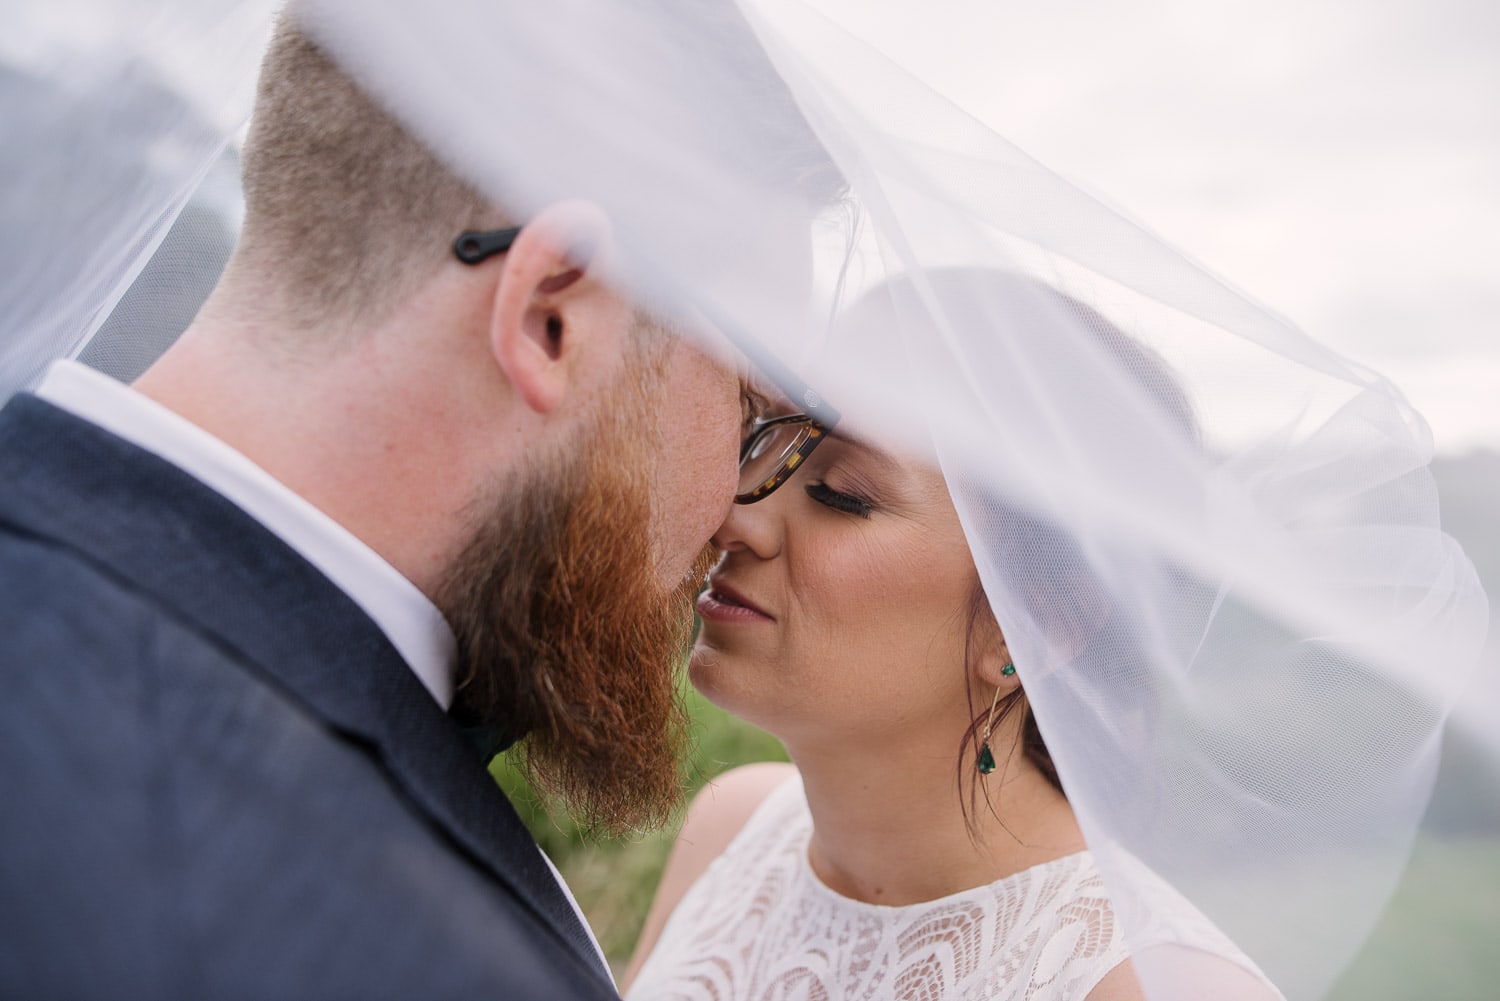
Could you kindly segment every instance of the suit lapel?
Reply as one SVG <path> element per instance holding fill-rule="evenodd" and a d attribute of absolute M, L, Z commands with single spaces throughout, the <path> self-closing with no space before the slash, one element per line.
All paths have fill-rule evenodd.
<path fill-rule="evenodd" d="M 601 973 L 594 947 L 528 832 L 459 729 L 441 710 L 375 624 L 343 592 L 247 513 L 175 466 L 45 402 L 21 394 L 0 411 L 0 522 L 69 548 L 214 634 L 268 681 L 293 695 L 332 727 L 371 747 L 406 794 L 454 844 L 510 890 L 591 969 Z"/>

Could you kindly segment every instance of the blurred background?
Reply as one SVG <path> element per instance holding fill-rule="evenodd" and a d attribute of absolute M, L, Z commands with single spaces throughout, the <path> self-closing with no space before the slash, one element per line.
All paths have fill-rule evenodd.
<path fill-rule="evenodd" d="M 1393 379 L 1431 422 L 1445 529 L 1465 546 L 1494 599 L 1500 591 L 1500 280 L 1500 5 L 1488 0 L 1268 0 L 1206 4 L 1172 0 L 1106 5 L 1064 0 L 1023 10 L 980 0 L 930 0 L 880 18 L 861 16 L 865 38 L 1049 167 L 1144 225 L 1310 333 Z M 1500 717 L 1500 630 L 1493 629 L 1486 657 L 1445 745 L 1445 764 L 1423 835 L 1392 909 L 1333 997 L 1344 999 L 1493 999 L 1500 988 L 1500 735 L 1484 724 Z M 126 294 L 83 360 L 125 379 L 133 378 L 186 324 L 219 273 L 238 226 L 237 163 L 232 150 L 217 165 L 178 222 L 178 232 L 200 231 L 199 252 L 185 256 L 170 233 L 138 284 L 153 289 L 149 300 Z M 624 968 L 672 840 L 671 830 L 634 841 L 596 843 L 536 800 L 503 758 L 492 769 L 573 887 L 611 959 Z M 696 719 L 696 748 L 686 773 L 693 789 L 735 764 L 785 757 L 778 743 L 687 693 Z M 203 228 L 222 234 L 218 258 L 201 254 Z M 17 73 L 0 73 L 0 87 L 34 87 Z M 181 308 L 162 310 L 162 288 L 178 290 Z M 833 11 L 863 9 L 860 0 L 822 0 Z"/>

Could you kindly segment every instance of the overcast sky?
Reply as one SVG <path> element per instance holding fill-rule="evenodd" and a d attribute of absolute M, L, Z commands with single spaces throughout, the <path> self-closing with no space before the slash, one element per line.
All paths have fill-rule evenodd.
<path fill-rule="evenodd" d="M 1302 328 L 1391 377 L 1429 418 L 1440 452 L 1500 447 L 1500 2 L 1493 0 L 1259 0 L 1255 3 L 1149 0 L 1116 5 L 1064 0 L 1026 7 L 993 0 L 941 0 L 915 5 L 866 36 L 1044 163 L 1132 216 Z M 860 7 L 859 0 L 827 0 L 829 8 Z"/>

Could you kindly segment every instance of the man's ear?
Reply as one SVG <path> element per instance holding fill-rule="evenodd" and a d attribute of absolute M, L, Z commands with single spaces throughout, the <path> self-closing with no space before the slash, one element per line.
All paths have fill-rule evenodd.
<path fill-rule="evenodd" d="M 597 207 L 585 202 L 565 202 L 550 206 L 530 218 L 502 260 L 489 328 L 490 346 L 497 363 L 529 408 L 542 415 L 554 411 L 567 392 L 570 378 L 578 369 L 574 363 L 581 350 L 603 347 L 589 342 L 614 334 L 587 320 L 598 315 L 598 296 L 613 295 L 599 279 L 610 238 L 607 220 Z"/>

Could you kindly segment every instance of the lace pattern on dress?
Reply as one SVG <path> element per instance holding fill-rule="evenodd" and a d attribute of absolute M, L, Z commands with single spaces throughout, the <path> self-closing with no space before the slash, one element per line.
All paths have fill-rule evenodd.
<path fill-rule="evenodd" d="M 819 881 L 806 860 L 812 826 L 799 779 L 791 779 L 773 791 L 727 848 L 685 894 L 627 996 L 633 1001 L 835 1001 L 974 999 L 988 1001 L 1081 999 L 1130 954 L 1090 852 L 1058 858 L 989 884 L 929 902 L 898 907 L 868 904 L 838 895 Z M 1249 964 L 1205 919 L 1163 921 L 1160 939 L 1202 948 Z M 1166 897 L 1173 909 L 1191 906 L 1174 896 Z"/>

